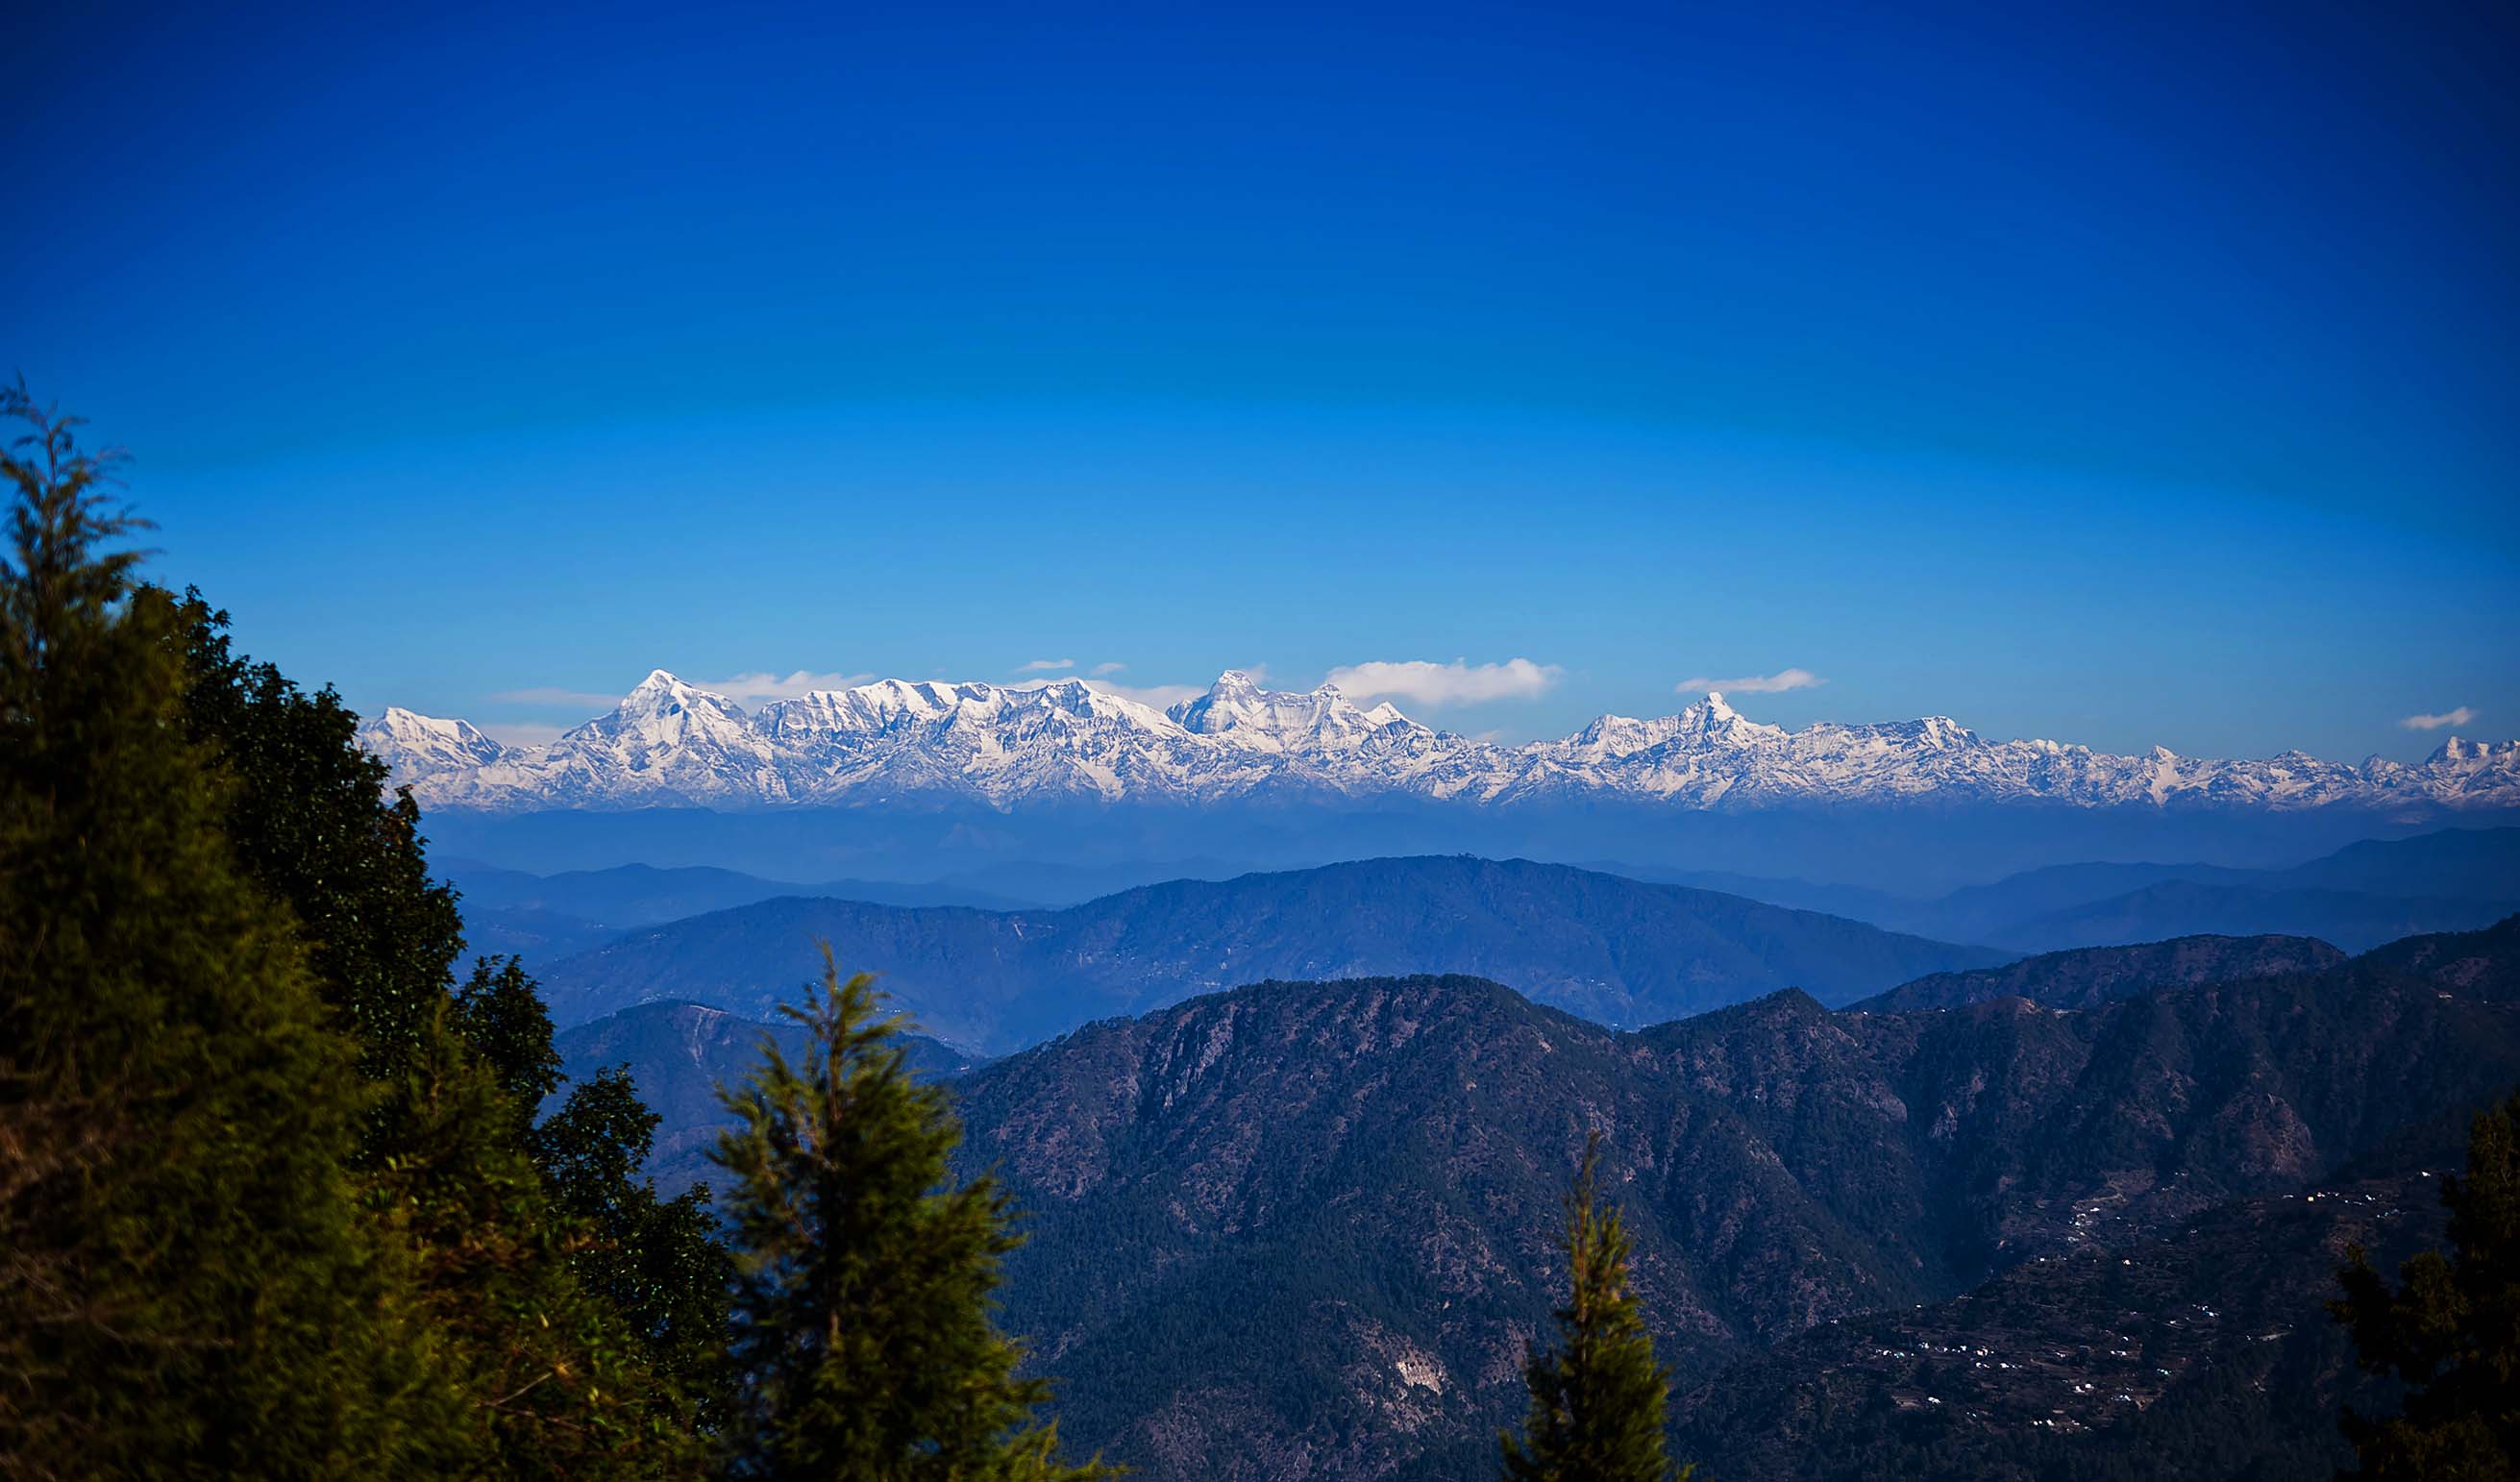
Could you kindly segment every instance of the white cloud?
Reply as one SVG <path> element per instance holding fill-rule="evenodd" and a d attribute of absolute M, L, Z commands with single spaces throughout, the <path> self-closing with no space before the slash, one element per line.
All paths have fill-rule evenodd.
<path fill-rule="evenodd" d="M 1108 661 L 1096 664 L 1090 671 L 1092 676 L 1102 677 L 1119 672 L 1127 668 L 1125 662 Z"/>
<path fill-rule="evenodd" d="M 1505 662 L 1471 666 L 1460 657 L 1448 664 L 1422 660 L 1368 662 L 1332 669 L 1328 680 L 1352 698 L 1398 698 L 1430 708 L 1502 699 L 1533 699 L 1554 685 L 1564 672 L 1558 666 L 1538 664 L 1517 656 Z"/>
<path fill-rule="evenodd" d="M 2462 705 L 2443 713 L 2410 715 L 2401 720 L 2401 726 L 2408 729 L 2429 731 L 2447 727 L 2467 725 L 2476 718 L 2476 712 L 2470 707 Z"/>
<path fill-rule="evenodd" d="M 1044 658 L 1031 660 L 1021 665 L 1016 672 L 1025 673 L 1051 672 L 1073 669 L 1077 662 L 1071 658 L 1062 658 L 1051 659 Z"/>
<path fill-rule="evenodd" d="M 1084 682 L 1098 693 L 1129 700 L 1160 710 L 1191 700 L 1206 693 L 1205 687 L 1185 685 L 1126 686 L 1099 679 L 1091 679 Z"/>
<path fill-rule="evenodd" d="M 1727 678 L 1694 677 L 1682 681 L 1675 689 L 1684 695 L 1716 692 L 1760 694 L 1786 692 L 1817 687 L 1827 682 L 1808 669 L 1790 666 L 1773 675 Z"/>

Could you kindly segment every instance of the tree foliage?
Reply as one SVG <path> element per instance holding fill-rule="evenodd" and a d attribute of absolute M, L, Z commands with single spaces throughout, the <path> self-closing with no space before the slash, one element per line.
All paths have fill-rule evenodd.
<path fill-rule="evenodd" d="M 901 1018 L 880 1016 L 868 974 L 841 980 L 826 947 L 825 982 L 789 1012 L 810 1031 L 810 1055 L 795 1065 L 766 1036 L 759 1068 L 726 1102 L 741 1124 L 723 1136 L 716 1157 L 737 1180 L 729 1210 L 739 1251 L 734 1356 L 746 1380 L 732 1431 L 739 1473 L 752 1477 L 834 1479 L 1085 1479 L 1106 1474 L 1099 1462 L 1074 1467 L 1058 1461 L 1057 1424 L 1035 1418 L 1050 1393 L 1044 1380 L 1016 1375 L 1022 1350 L 991 1325 L 1001 1258 L 1017 1244 L 1004 1191 L 986 1175 L 957 1188 L 948 1183 L 948 1159 L 961 1134 L 940 1088 L 918 1082 L 905 1067 Z"/>
<path fill-rule="evenodd" d="M 361 1069 L 371 1079 L 391 1085 L 421 1055 L 462 950 L 462 927 L 452 890 L 429 877 L 420 832 L 420 812 L 406 792 L 386 793 L 387 768 L 356 744 L 357 717 L 331 688 L 306 693 L 277 669 L 235 652 L 227 631 L 228 616 L 189 590 L 181 601 L 185 730 L 219 755 L 233 780 L 223 823 L 242 867 L 295 912 L 325 994 L 361 1049 Z"/>
<path fill-rule="evenodd" d="M 0 566 L 0 1474 L 618 1476 L 696 1475 L 707 1465 L 724 1367 L 698 1359 L 722 1344 L 726 1264 L 698 1202 L 661 1203 L 636 1170 L 652 1125 L 617 1077 L 592 1087 L 549 1139 L 534 1120 L 562 1077 L 548 1014 L 517 962 L 483 962 L 457 987 L 462 929 L 451 891 L 428 877 L 415 806 L 356 743 L 356 719 L 330 689 L 312 694 L 233 651 L 222 612 L 134 582 L 134 553 L 113 548 L 140 526 L 112 500 L 109 461 L 80 453 L 73 427 L 13 391 L 0 404 L 34 429 L 7 450 L 13 552 Z"/>
<path fill-rule="evenodd" d="M 490 1476 L 685 1475 L 700 1463 L 725 1370 L 693 1355 L 723 1344 L 724 1259 L 696 1209 L 606 1223 L 582 1212 L 597 1206 L 641 1207 L 636 1160 L 605 1164 L 612 1186 L 599 1190 L 584 1165 L 563 1188 L 545 1165 L 536 1113 L 562 1080 L 551 1023 L 534 983 L 516 959 L 480 960 L 460 986 L 453 973 L 464 947 L 453 892 L 429 877 L 418 811 L 406 791 L 385 792 L 386 768 L 357 745 L 357 718 L 330 688 L 311 693 L 234 651 L 223 614 L 190 592 L 181 602 L 187 727 L 235 776 L 225 822 L 244 863 L 303 923 L 324 994 L 360 1047 L 359 1067 L 377 1086 L 357 1163 L 376 1217 L 413 1266 L 442 1370 L 470 1405 L 455 1440 L 464 1472 Z M 650 1286 L 622 1281 L 623 1270 L 648 1272 Z"/>
<path fill-rule="evenodd" d="M 732 1379 L 725 1347 L 733 1268 L 727 1251 L 718 1239 L 708 1185 L 698 1185 L 670 1200 L 660 1198 L 652 1181 L 643 1174 L 659 1118 L 643 1103 L 625 1070 L 610 1067 L 574 1086 L 562 1105 L 532 1135 L 533 1151 L 556 1210 L 586 1235 L 571 1258 L 581 1282 L 612 1304 L 657 1372 L 694 1400 L 701 1428 L 715 1430 L 723 1421 L 723 1400 Z"/>
<path fill-rule="evenodd" d="M 1637 1299 L 1629 1286 L 1631 1246 L 1618 1209 L 1601 1205 L 1597 1187 L 1600 1142 L 1597 1133 L 1589 1140 L 1573 1185 L 1565 1197 L 1566 1225 L 1559 1247 L 1569 1260 L 1569 1304 L 1556 1312 L 1558 1343 L 1554 1352 L 1533 1354 L 1525 1367 L 1530 1405 L 1523 1437 L 1500 1436 L 1505 1475 L 1515 1482 L 1664 1482 L 1675 1475 L 1666 1448 L 1667 1372 L 1655 1359 Z"/>
<path fill-rule="evenodd" d="M 2442 1179 L 2442 1198 L 2450 1212 L 2448 1252 L 2424 1250 L 2400 1266 L 2401 1286 L 2393 1290 L 2357 1244 L 2339 1274 L 2346 1294 L 2328 1309 L 2350 1328 L 2362 1368 L 2397 1376 L 2410 1386 L 2402 1415 L 2377 1420 L 2347 1412 L 2344 1426 L 2361 1459 L 2361 1475 L 2384 1478 L 2520 1478 L 2520 1095 L 2472 1120 L 2466 1176 Z"/>
<path fill-rule="evenodd" d="M 0 1470 L 16 1475 L 322 1476 L 388 1474 L 428 1464 L 454 1405 L 432 1374 L 393 1252 L 372 1240 L 347 1171 L 368 1096 L 355 1070 L 356 1046 L 334 1032 L 292 920 L 240 871 L 223 827 L 235 790 L 205 749 L 184 740 L 178 613 L 162 594 L 131 587 L 132 553 L 106 549 L 137 527 L 108 497 L 108 462 L 78 452 L 73 427 L 13 391 L 1 407 L 34 429 L 0 456 L 13 494 L 11 558 L 0 565 Z"/>

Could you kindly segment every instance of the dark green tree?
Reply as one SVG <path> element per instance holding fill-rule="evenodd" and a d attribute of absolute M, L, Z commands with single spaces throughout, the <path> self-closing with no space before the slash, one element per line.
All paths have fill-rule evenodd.
<path fill-rule="evenodd" d="M 108 549 L 138 527 L 109 497 L 109 465 L 77 450 L 74 427 L 12 390 L 0 407 L 33 428 L 0 455 L 11 498 L 11 555 L 0 562 L 0 1473 L 36 1476 L 297 1477 L 399 1474 L 442 1464 L 459 1407 L 437 1383 L 394 1250 L 374 1237 L 347 1173 L 367 1098 L 352 1043 L 335 1033 L 288 912 L 241 874 L 223 827 L 234 786 L 183 730 L 179 615 L 162 594 L 132 586 L 133 554 Z"/>
<path fill-rule="evenodd" d="M 730 1206 L 738 1262 L 734 1357 L 742 1379 L 732 1434 L 739 1475 L 787 1479 L 1084 1479 L 1107 1474 L 1099 1461 L 1077 1466 L 1058 1461 L 1057 1424 L 1036 1418 L 1050 1392 L 1045 1380 L 1016 1376 L 1021 1347 L 995 1329 L 990 1313 L 1003 1256 L 1016 1245 L 1006 1193 L 988 1177 L 953 1188 L 947 1162 L 962 1134 L 939 1086 L 919 1083 L 905 1067 L 901 1017 L 880 1015 L 868 974 L 841 980 L 826 947 L 825 980 L 788 1012 L 810 1031 L 810 1055 L 795 1065 L 765 1036 L 762 1061 L 745 1086 L 725 1099 L 742 1125 L 724 1135 L 714 1156 L 736 1179 Z"/>
<path fill-rule="evenodd" d="M 534 981 L 516 957 L 478 960 L 470 978 L 453 996 L 453 1017 L 457 1032 L 506 1096 L 518 1139 L 529 1142 L 541 1104 L 563 1082 L 562 1059 L 555 1047 L 553 1027 Z"/>
<path fill-rule="evenodd" d="M 180 602 L 185 729 L 220 756 L 232 778 L 224 823 L 241 865 L 269 892 L 292 905 L 325 994 L 361 1049 L 361 1069 L 372 1080 L 393 1085 L 422 1051 L 464 946 L 453 891 L 428 876 L 417 808 L 406 792 L 386 793 L 387 768 L 356 744 L 358 719 L 330 688 L 306 693 L 275 667 L 234 652 L 226 615 L 188 591 Z"/>
<path fill-rule="evenodd" d="M 2401 1288 L 2392 1289 L 2357 1244 L 2339 1274 L 2346 1295 L 2328 1305 L 2332 1315 L 2350 1328 L 2360 1365 L 2370 1371 L 2395 1374 L 2409 1386 L 2402 1415 L 2381 1420 L 2347 1413 L 2343 1425 L 2362 1462 L 2356 1475 L 2386 1479 L 2520 1477 L 2520 1096 L 2473 1118 L 2466 1177 L 2442 1180 L 2442 1197 L 2449 1210 L 2450 1252 L 2424 1251 L 2401 1265 Z"/>
<path fill-rule="evenodd" d="M 645 1342 L 613 1305 L 579 1277 L 574 1261 L 588 1235 L 560 1212 L 517 1127 L 515 1103 L 495 1073 L 453 1027 L 454 1003 L 440 1002 L 397 1091 L 399 1148 L 371 1174 L 376 1208 L 411 1253 L 434 1338 L 468 1405 L 464 1454 L 448 1474 L 499 1478 L 674 1477 L 698 1475 L 709 1448 L 695 1424 L 704 1403 L 656 1370 Z"/>
<path fill-rule="evenodd" d="M 638 1210 L 637 1159 L 609 1166 L 618 1187 L 600 1192 L 583 1165 L 563 1188 L 546 1164 L 535 1114 L 562 1080 L 550 1021 L 534 983 L 516 960 L 481 960 L 459 987 L 453 968 L 464 948 L 454 894 L 428 876 L 419 812 L 406 791 L 386 792 L 387 768 L 357 745 L 357 718 L 330 688 L 311 693 L 234 651 L 221 614 L 190 593 L 182 601 L 186 726 L 234 775 L 225 821 L 245 867 L 296 912 L 325 996 L 360 1046 L 359 1067 L 377 1086 L 357 1164 L 374 1207 L 416 1270 L 445 1373 L 472 1405 L 459 1472 L 492 1476 L 677 1474 L 693 1465 L 726 1368 L 698 1355 L 723 1346 L 726 1266 L 701 1209 L 657 1205 L 650 1226 L 603 1225 L 584 1212 L 601 1204 Z"/>
<path fill-rule="evenodd" d="M 563 1103 L 532 1134 L 533 1152 L 556 1209 L 583 1234 L 570 1259 L 581 1282 L 610 1302 L 648 1351 L 651 1366 L 697 1401 L 700 1424 L 712 1430 L 722 1423 L 730 1370 L 725 1348 L 733 1267 L 717 1236 L 709 1187 L 701 1184 L 667 1201 L 642 1173 L 659 1118 L 640 1100 L 625 1069 L 616 1066 L 573 1086 Z"/>
<path fill-rule="evenodd" d="M 1559 1247 L 1567 1257 L 1571 1287 L 1568 1305 L 1556 1311 L 1558 1346 L 1552 1353 L 1533 1353 L 1525 1366 L 1530 1404 L 1523 1437 L 1501 1434 L 1504 1474 L 1516 1482 L 1658 1482 L 1689 1476 L 1689 1468 L 1673 1469 L 1666 1444 L 1667 1372 L 1658 1365 L 1630 1283 L 1630 1243 L 1617 1209 L 1601 1205 L 1597 1187 L 1600 1143 L 1597 1133 L 1589 1139 L 1575 1181 L 1564 1201 L 1566 1224 Z"/>

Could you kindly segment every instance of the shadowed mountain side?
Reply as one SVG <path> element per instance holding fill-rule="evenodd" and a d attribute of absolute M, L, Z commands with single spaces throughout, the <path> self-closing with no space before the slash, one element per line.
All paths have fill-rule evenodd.
<path fill-rule="evenodd" d="M 2290 972 L 2316 971 L 2343 962 L 2348 955 L 2320 940 L 2299 937 L 2270 936 L 2248 937 L 2194 936 L 2132 946 L 2076 949 L 2029 958 L 1997 967 L 1929 975 L 1848 1007 L 1854 1010 L 1881 1012 L 1951 1008 L 2006 997 L 2021 997 L 2050 1008 L 2080 1009 L 2156 989 Z"/>
<path fill-rule="evenodd" d="M 2415 937 L 2391 943 L 2365 955 L 2370 964 L 2422 976 L 2465 996 L 2482 1001 L 2508 1004 L 2520 1000 L 2520 915 L 2512 915 L 2487 929 L 2475 932 Z"/>
<path fill-rule="evenodd" d="M 2021 1264 L 1965 1295 L 1919 1309 L 1830 1322 L 1740 1361 L 1675 1400 L 1679 1450 L 1707 1473 L 1742 1482 L 1854 1482 L 1884 1477 L 1965 1476 L 2002 1482 L 2104 1482 L 2139 1478 L 2310 1477 L 2330 1475 L 2354 1460 L 2334 1420 L 2340 1401 L 2368 1412 L 2387 1408 L 2390 1385 L 2357 1370 L 2346 1335 L 2324 1312 L 2347 1242 L 2362 1242 L 2385 1271 L 2443 1233 L 2438 1181 L 2408 1176 L 2218 1206 L 2156 1240 L 2111 1240 L 2103 1212 L 2095 1241 L 2070 1255 Z"/>
<path fill-rule="evenodd" d="M 1156 1477 L 1453 1476 L 1486 1468 L 1496 1427 L 1519 1412 L 1522 1345 L 1544 1326 L 1552 1296 L 1557 1197 L 1588 1125 L 1606 1130 L 1605 1176 L 1636 1231 L 1638 1285 L 1665 1358 L 1693 1385 L 1726 1362 L 1832 1319 L 1951 1299 L 2022 1260 L 2162 1236 L 2219 1203 L 2298 1190 L 2382 1145 L 2447 1167 L 2456 1153 L 2443 1110 L 2479 1104 L 2520 1078 L 2520 1010 L 2461 994 L 2454 979 L 2507 971 L 2512 943 L 2482 936 L 2432 948 L 2430 977 L 2382 962 L 2159 992 L 2067 1012 L 2008 1000 L 1937 1012 L 1835 1014 L 1791 992 L 1636 1034 L 1604 1030 L 1474 979 L 1436 977 L 1256 986 L 1085 1029 L 975 1072 L 960 1085 L 968 1168 L 997 1167 L 1025 1210 L 1032 1240 L 1011 1260 L 1007 1316 L 1062 1377 L 1067 1431 Z"/>
<path fill-rule="evenodd" d="M 763 1036 L 771 1036 L 791 1058 L 802 1052 L 806 1040 L 800 1027 L 784 1017 L 775 1023 L 747 1020 L 698 1004 L 657 1001 L 560 1032 L 555 1042 L 570 1083 L 591 1078 L 603 1069 L 627 1064 L 641 1100 L 660 1117 L 648 1170 L 669 1197 L 698 1182 L 723 1183 L 723 1175 L 707 1157 L 721 1130 L 733 1124 L 718 1100 L 718 1086 L 738 1087 L 757 1064 Z M 923 1035 L 906 1039 L 907 1062 L 924 1078 L 953 1079 L 982 1062 Z M 553 1106 L 567 1094 L 565 1084 L 546 1105 Z"/>
<path fill-rule="evenodd" d="M 1993 965 L 2003 954 L 1891 934 L 1858 923 L 1723 895 L 1526 862 L 1433 857 L 1378 860 L 1215 882 L 1183 880 L 1124 892 L 1065 910 L 1006 913 L 813 900 L 778 900 L 647 929 L 555 966 L 543 978 L 556 1019 L 570 1024 L 651 998 L 692 999 L 761 1018 L 817 967 L 819 940 L 829 939 L 844 968 L 878 971 L 886 991 L 939 1037 L 995 1051 L 1015 1049 L 1095 1019 L 1147 1010 L 1196 994 L 1265 978 L 1317 979 L 1414 971 L 1469 972 L 1508 982 L 1532 997 L 1608 1024 L 1653 1023 L 1792 985 L 1838 1004 L 1931 971 Z"/>

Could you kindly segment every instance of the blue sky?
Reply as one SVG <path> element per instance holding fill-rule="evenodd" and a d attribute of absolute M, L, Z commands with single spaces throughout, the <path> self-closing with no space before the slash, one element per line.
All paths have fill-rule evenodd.
<path fill-rule="evenodd" d="M 1986 732 L 2221 754 L 2420 755 L 2450 732 L 2402 722 L 2467 709 L 2466 735 L 2520 734 L 2520 217 L 2509 8 L 2294 8 L 2280 22 L 2196 8 L 1040 6 L 300 14 L 102 6 L 36 16 L 12 68 L 21 222 L 0 251 L 7 364 L 133 453 L 132 495 L 160 524 L 154 571 L 233 608 L 244 646 L 370 708 L 394 701 L 530 734 L 664 666 L 697 680 L 790 673 L 1008 679 L 1044 660 L 1153 692 L 1240 664 L 1299 686 L 1356 665 L 1464 662 L 1462 675 L 1377 669 L 1425 719 L 1517 739 L 1676 706 L 1681 681 L 1807 672 L 1824 684 L 1735 698 L 1784 724 L 1949 713 Z"/>

